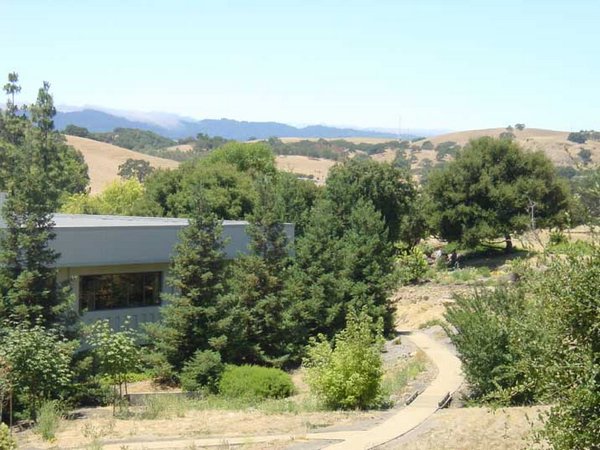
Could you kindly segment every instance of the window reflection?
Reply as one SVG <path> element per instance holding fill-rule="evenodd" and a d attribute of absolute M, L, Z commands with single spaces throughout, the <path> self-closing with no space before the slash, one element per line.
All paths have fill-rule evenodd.
<path fill-rule="evenodd" d="M 146 272 L 142 273 L 132 273 L 97 275 L 86 275 L 80 277 L 80 289 L 81 309 L 89 311 L 120 308 L 127 308 L 160 305 L 161 272 Z"/>

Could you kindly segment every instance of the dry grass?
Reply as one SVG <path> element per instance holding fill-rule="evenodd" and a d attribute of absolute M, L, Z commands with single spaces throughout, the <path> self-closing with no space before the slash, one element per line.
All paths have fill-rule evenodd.
<path fill-rule="evenodd" d="M 88 166 L 90 181 L 91 193 L 94 194 L 100 192 L 110 183 L 118 179 L 118 167 L 130 158 L 135 159 L 142 159 L 148 161 L 154 168 L 176 168 L 179 163 L 175 161 L 147 155 L 109 144 L 75 136 L 66 136 L 67 143 L 74 147 L 82 153 Z"/>
<path fill-rule="evenodd" d="M 541 150 L 557 165 L 575 165 L 570 155 L 577 160 L 577 154 L 582 147 L 588 149 L 592 152 L 592 160 L 600 163 L 600 141 L 589 141 L 585 144 L 577 144 L 567 140 L 568 132 L 531 128 L 527 128 L 522 131 L 514 130 L 516 140 L 523 148 L 534 151 Z M 497 137 L 507 130 L 504 128 L 473 130 L 451 133 L 427 138 L 415 143 L 419 145 L 428 140 L 435 146 L 443 142 L 452 141 L 463 146 L 473 139 L 485 136 Z M 426 157 L 435 163 L 436 150 L 424 150 L 414 153 L 409 151 L 410 155 L 415 154 L 417 161 L 412 168 L 418 167 Z M 389 150 L 381 154 L 373 155 L 373 159 L 380 161 L 392 161 L 396 155 L 394 151 Z"/>
<path fill-rule="evenodd" d="M 74 136 L 67 136 L 68 143 L 82 152 L 89 167 L 92 193 L 100 192 L 107 184 L 117 179 L 118 166 L 129 158 L 149 160 L 153 167 L 168 168 L 177 167 L 178 162 L 142 154 L 112 145 Z M 573 158 L 577 159 L 577 154 L 582 147 L 591 150 L 593 162 L 600 162 L 600 142 L 592 141 L 582 145 L 567 141 L 568 132 L 528 128 L 522 131 L 515 130 L 516 141 L 527 149 L 544 151 L 556 165 L 574 165 Z M 330 168 L 336 163 L 332 160 L 294 155 L 281 155 L 276 157 L 277 167 L 282 170 L 308 176 L 312 175 L 317 184 L 324 184 Z M 464 131 L 426 138 L 435 145 L 448 141 L 453 141 L 463 146 L 471 139 L 486 136 L 498 137 L 506 129 L 502 128 Z M 419 168 L 425 158 L 429 159 L 435 163 L 436 150 L 424 150 L 413 153 L 409 150 L 408 154 L 417 158 L 412 165 L 413 169 Z M 393 139 L 359 137 L 342 139 L 355 143 L 377 143 L 388 142 Z M 388 151 L 370 156 L 375 160 L 391 162 L 395 156 L 395 150 Z M 189 143 L 168 147 L 173 150 L 190 151 L 192 147 Z M 305 138 L 280 138 L 284 142 L 297 142 Z M 313 141 L 319 138 L 306 138 Z M 417 143 L 422 144 L 424 140 Z"/>
<path fill-rule="evenodd" d="M 187 152 L 193 150 L 194 146 L 191 144 L 182 144 L 178 145 L 174 145 L 166 148 L 168 150 Z"/>
<path fill-rule="evenodd" d="M 236 437 L 257 435 L 280 434 L 302 435 L 320 428 L 334 424 L 344 424 L 360 418 L 368 413 L 352 412 L 320 412 L 296 414 L 292 413 L 268 413 L 250 409 L 242 411 L 212 410 L 188 410 L 180 417 L 149 420 L 134 420 L 116 419 L 111 417 L 111 408 L 97 408 L 94 412 L 95 417 L 81 420 L 62 421 L 54 442 L 50 445 L 43 442 L 40 437 L 29 431 L 17 434 L 20 447 L 50 448 L 48 447 L 61 448 L 81 445 L 90 431 L 97 431 L 102 441 L 128 439 L 145 440 L 199 438 L 221 436 Z"/>
<path fill-rule="evenodd" d="M 450 450 L 488 450 L 492 449 L 515 450 L 531 447 L 531 434 L 532 426 L 537 427 L 542 426 L 537 414 L 545 409 L 541 407 L 517 407 L 494 410 L 482 407 L 472 408 L 448 409 L 439 411 L 422 426 L 404 436 L 381 447 L 377 450 L 437 450 L 441 449 Z"/>
<path fill-rule="evenodd" d="M 444 285 L 432 283 L 425 283 L 425 284 L 413 286 L 403 286 L 396 291 L 392 299 L 396 309 L 396 327 L 400 330 L 414 330 L 429 322 L 443 320 L 443 316 L 446 310 L 446 304 L 453 302 L 452 298 L 454 294 L 468 292 L 472 289 L 467 286 L 449 285 Z"/>
<path fill-rule="evenodd" d="M 343 137 L 338 138 L 324 138 L 328 141 L 337 140 L 344 140 L 356 144 L 364 143 L 368 144 L 372 144 L 383 143 L 395 140 L 394 138 L 383 138 L 361 137 Z M 313 141 L 317 141 L 322 138 L 306 138 L 288 137 L 284 137 L 279 139 L 285 143 L 290 143 L 299 142 L 304 140 Z"/>
<path fill-rule="evenodd" d="M 302 175 L 312 175 L 317 184 L 323 184 L 327 176 L 329 170 L 336 162 L 332 160 L 321 158 L 317 158 L 295 155 L 280 155 L 276 157 L 277 167 L 281 170 Z"/>
<path fill-rule="evenodd" d="M 592 153 L 592 161 L 600 163 L 600 141 L 590 141 L 582 145 L 567 141 L 568 132 L 531 128 L 526 128 L 522 131 L 514 130 L 516 140 L 523 148 L 534 151 L 541 150 L 557 165 L 574 165 L 577 159 L 577 154 L 581 148 L 589 149 Z M 427 140 L 432 142 L 434 146 L 447 141 L 453 141 L 464 147 L 470 140 L 485 136 L 498 137 L 506 128 L 493 128 L 491 129 L 471 130 L 445 134 L 424 139 L 414 144 L 420 145 Z M 317 165 L 311 162 L 313 158 L 299 157 L 280 162 L 278 156 L 278 164 L 280 168 L 296 173 L 311 174 L 318 178 L 318 183 L 323 183 L 332 164 Z M 408 155 L 417 157 L 412 166 L 413 170 L 419 167 L 424 159 L 428 159 L 436 163 L 436 150 L 422 150 L 414 153 L 408 149 Z M 339 138 L 355 143 L 377 143 L 388 142 L 394 139 L 368 138 L 359 137 L 357 138 Z M 395 157 L 395 150 L 388 150 L 383 153 L 372 155 L 371 159 L 382 162 L 391 162 Z M 280 138 L 284 142 L 297 142 L 304 139 L 315 141 L 319 138 Z"/>

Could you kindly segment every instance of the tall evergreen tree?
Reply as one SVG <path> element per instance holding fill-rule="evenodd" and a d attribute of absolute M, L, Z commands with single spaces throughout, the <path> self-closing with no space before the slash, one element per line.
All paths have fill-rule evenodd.
<path fill-rule="evenodd" d="M 219 323 L 228 336 L 227 346 L 223 353 L 226 360 L 239 363 L 250 363 L 267 364 L 280 366 L 288 361 L 291 353 L 290 344 L 294 337 L 290 335 L 289 306 L 292 300 L 284 294 L 285 281 L 289 263 L 287 239 L 281 219 L 283 212 L 274 190 L 271 178 L 267 177 L 257 181 L 258 201 L 248 227 L 251 254 L 239 256 L 231 267 L 231 273 L 228 277 L 228 293 L 222 298 L 221 309 L 223 318 Z"/>
<path fill-rule="evenodd" d="M 164 355 L 169 363 L 179 371 L 183 365 L 197 350 L 205 350 L 215 346 L 218 350 L 220 340 L 216 325 L 218 320 L 216 307 L 219 296 L 223 293 L 223 283 L 225 264 L 222 234 L 222 224 L 215 214 L 208 212 L 203 199 L 197 199 L 194 213 L 190 220 L 190 224 L 181 233 L 171 265 L 171 276 L 169 282 L 175 292 L 164 297 L 168 303 L 161 309 L 162 319 L 160 323 L 147 325 L 147 331 L 156 350 Z"/>
<path fill-rule="evenodd" d="M 386 332 L 390 332 L 392 328 L 393 311 L 387 299 L 391 286 L 391 275 L 393 268 L 393 256 L 392 247 L 388 240 L 386 227 L 382 216 L 369 200 L 358 200 L 344 222 L 337 216 L 329 200 L 325 199 L 317 204 L 313 211 L 311 220 L 303 237 L 296 244 L 297 255 L 294 279 L 300 300 L 295 302 L 293 308 L 298 321 L 305 324 L 307 334 L 312 336 L 321 333 L 331 337 L 344 327 L 346 314 L 352 309 L 359 310 L 365 308 L 371 317 L 383 320 Z"/>
<path fill-rule="evenodd" d="M 55 263 L 59 255 L 50 247 L 50 241 L 54 238 L 52 214 L 57 205 L 60 191 L 48 175 L 56 170 L 48 142 L 52 134 L 52 118 L 55 113 L 48 83 L 44 83 L 44 87 L 40 90 L 37 102 L 31 108 L 37 126 L 32 126 L 27 121 L 11 122 L 23 128 L 17 132 L 11 131 L 11 136 L 24 136 L 23 140 L 16 139 L 3 145 L 9 153 L 10 175 L 5 182 L 8 198 L 3 206 L 2 214 L 6 227 L 0 235 L 0 315 L 33 325 L 39 317 L 43 326 L 54 325 L 69 309 L 69 297 L 56 281 Z M 11 97 L 5 117 L 14 116 L 14 101 Z"/>

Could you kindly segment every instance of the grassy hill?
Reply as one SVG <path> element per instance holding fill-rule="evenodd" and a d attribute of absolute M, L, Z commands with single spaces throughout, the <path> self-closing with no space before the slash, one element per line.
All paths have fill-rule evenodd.
<path fill-rule="evenodd" d="M 147 155 L 106 143 L 73 136 L 67 136 L 67 142 L 82 152 L 89 167 L 92 189 L 93 193 L 101 191 L 106 184 L 118 178 L 118 166 L 129 158 L 149 160 L 153 167 L 170 168 L 178 167 L 179 162 Z M 592 162 L 600 163 L 600 141 L 589 141 L 584 144 L 577 144 L 567 140 L 568 132 L 529 128 L 521 131 L 513 130 L 516 141 L 527 149 L 544 151 L 556 165 L 575 165 L 569 154 L 577 161 L 577 154 L 581 148 L 589 149 L 592 154 Z M 412 144 L 417 151 L 409 149 L 406 153 L 408 157 L 415 156 L 412 169 L 419 169 L 426 158 L 436 164 L 436 146 L 446 142 L 453 142 L 463 147 L 469 140 L 484 136 L 497 137 L 507 129 L 501 128 L 474 130 L 451 133 L 423 139 Z M 330 159 L 293 155 L 278 155 L 276 159 L 278 169 L 310 177 L 320 184 L 324 183 L 328 172 L 336 162 Z M 390 140 L 365 137 L 345 138 L 355 144 L 377 144 L 386 142 Z M 388 150 L 382 153 L 371 155 L 374 160 L 383 161 L 392 161 L 395 156 L 395 150 Z M 188 152 L 192 147 L 188 144 L 169 147 L 170 149 Z M 280 138 L 284 142 L 299 142 L 301 138 Z M 434 149 L 420 149 L 426 141 L 430 142 Z"/>
<path fill-rule="evenodd" d="M 600 141 L 589 141 L 584 144 L 577 144 L 566 140 L 569 132 L 530 128 L 526 128 L 522 131 L 514 130 L 515 140 L 525 148 L 531 150 L 541 150 L 557 165 L 567 166 L 576 164 L 569 156 L 569 152 L 575 159 L 581 148 L 589 149 L 592 153 L 592 161 L 600 163 Z M 444 142 L 454 142 L 463 147 L 469 140 L 485 136 L 498 137 L 507 130 L 503 128 L 489 129 L 473 130 L 451 133 L 423 139 L 414 143 L 415 145 L 422 146 L 426 141 L 430 141 L 435 147 Z M 417 159 L 417 167 L 426 157 L 435 163 L 437 154 L 435 150 L 421 150 L 417 152 L 407 151 L 409 155 L 415 155 Z M 396 155 L 392 150 L 372 157 L 377 160 L 392 161 Z"/>
<path fill-rule="evenodd" d="M 107 184 L 119 178 L 118 173 L 118 167 L 129 158 L 147 160 L 154 168 L 173 168 L 177 167 L 179 163 L 174 161 L 147 155 L 120 147 L 114 145 L 85 138 L 66 135 L 67 143 L 80 151 L 83 155 L 88 166 L 90 179 L 91 192 L 96 193 L 101 192 Z"/>

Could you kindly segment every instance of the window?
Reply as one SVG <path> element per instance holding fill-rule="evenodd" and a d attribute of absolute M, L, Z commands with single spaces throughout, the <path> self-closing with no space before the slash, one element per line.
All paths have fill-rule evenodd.
<path fill-rule="evenodd" d="M 80 289 L 81 309 L 89 311 L 122 308 L 128 308 L 160 305 L 161 272 L 147 272 L 143 273 L 130 273 L 80 276 Z"/>

